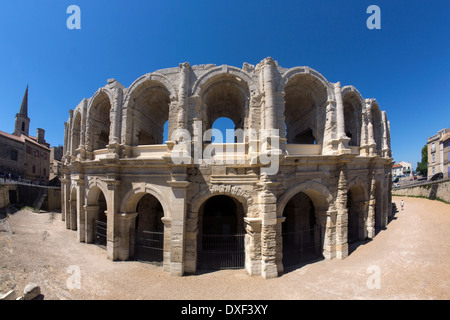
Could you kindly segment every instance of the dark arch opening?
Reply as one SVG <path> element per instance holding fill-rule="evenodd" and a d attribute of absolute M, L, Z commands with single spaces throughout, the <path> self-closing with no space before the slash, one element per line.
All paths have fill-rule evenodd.
<path fill-rule="evenodd" d="M 243 222 L 244 212 L 242 204 L 233 198 L 225 195 L 218 195 L 210 198 L 200 207 L 199 214 L 199 229 L 197 246 L 198 252 L 198 261 L 197 268 L 203 270 L 234 269 L 244 268 L 245 264 L 244 237 L 244 227 Z"/>
<path fill-rule="evenodd" d="M 164 212 L 161 204 L 157 198 L 149 194 L 144 194 L 136 205 L 136 211 L 138 214 L 135 221 L 135 231 L 134 254 L 132 254 L 136 260 L 151 262 L 159 264 L 163 262 L 164 229 L 164 225 L 162 219 L 164 216 Z"/>
<path fill-rule="evenodd" d="M 284 209 L 283 215 L 286 219 L 282 225 L 283 251 L 283 267 L 289 267 L 296 266 L 308 261 L 314 260 L 322 257 L 321 248 L 322 248 L 321 231 L 320 227 L 316 220 L 316 209 L 312 200 L 308 195 L 303 192 L 299 192 L 289 200 Z"/>

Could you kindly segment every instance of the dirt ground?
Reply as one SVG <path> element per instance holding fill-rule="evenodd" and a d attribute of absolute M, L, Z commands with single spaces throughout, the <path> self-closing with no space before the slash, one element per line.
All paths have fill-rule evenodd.
<path fill-rule="evenodd" d="M 70 299 L 75 300 L 113 299 L 210 300 L 237 300 L 358 299 L 431 299 L 446 300 L 450 298 L 450 205 L 437 201 L 416 198 L 392 197 L 399 209 L 386 228 L 371 241 L 357 245 L 346 259 L 317 261 L 287 272 L 275 279 L 265 280 L 261 277 L 250 277 L 242 270 L 229 270 L 175 277 L 163 272 L 162 267 L 133 261 L 115 262 L 106 259 L 106 251 L 97 246 L 77 242 L 77 233 L 66 229 L 59 213 L 35 213 L 26 209 L 9 216 L 0 226 L 0 294 L 15 288 L 19 296 L 29 282 L 39 283 L 44 300 Z M 400 209 L 401 198 L 406 202 L 404 210 Z"/>

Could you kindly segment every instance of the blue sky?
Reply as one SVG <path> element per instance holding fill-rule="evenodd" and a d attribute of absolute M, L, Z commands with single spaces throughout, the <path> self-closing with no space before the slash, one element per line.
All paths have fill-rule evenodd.
<path fill-rule="evenodd" d="M 0 93 L 0 130 L 10 132 L 14 130 L 14 118 L 19 109 L 26 86 L 29 85 L 29 100 L 30 134 L 35 135 L 37 127 L 46 129 L 46 140 L 53 146 L 63 144 L 64 123 L 68 118 L 68 110 L 74 108 L 84 98 L 89 98 L 111 78 L 115 78 L 126 87 L 143 74 L 188 61 L 191 65 L 211 63 L 242 67 L 243 62 L 256 64 L 270 55 L 283 67 L 308 66 L 317 70 L 330 81 L 355 86 L 365 98 L 376 98 L 382 110 L 386 110 L 391 126 L 391 137 L 394 160 L 412 162 L 414 167 L 420 159 L 420 151 L 427 139 L 441 129 L 450 126 L 449 116 L 450 68 L 450 1 L 356 0 L 279 1 L 211 0 L 182 1 L 46 0 L 3 1 L 0 13 Z M 74 4 L 81 8 L 81 30 L 70 30 L 66 27 L 67 7 Z M 374 4 L 381 8 L 381 30 L 370 30 L 366 27 L 367 7 Z"/>

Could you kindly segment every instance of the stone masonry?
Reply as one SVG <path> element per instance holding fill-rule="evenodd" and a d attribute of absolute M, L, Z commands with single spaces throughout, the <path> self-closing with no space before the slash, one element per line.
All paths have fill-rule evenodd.
<path fill-rule="evenodd" d="M 97 220 L 106 222 L 106 257 L 113 260 L 130 260 L 136 253 L 136 234 L 144 229 L 163 232 L 163 266 L 165 271 L 178 276 L 196 272 L 203 258 L 201 254 L 208 244 L 203 235 L 210 231 L 222 234 L 244 233 L 244 266 L 249 274 L 272 278 L 281 275 L 288 257 L 287 231 L 308 231 L 316 252 L 325 259 L 343 259 L 349 255 L 349 242 L 373 238 L 378 230 L 386 226 L 391 210 L 391 157 L 389 121 L 375 99 L 364 99 L 355 87 L 328 82 L 320 73 L 308 67 L 283 68 L 270 57 L 253 66 L 245 62 L 241 68 L 225 65 L 217 66 L 212 64 L 192 66 L 188 63 L 142 75 L 128 89 L 112 78 L 89 99 L 84 99 L 72 110 L 66 123 L 62 167 L 62 215 L 68 229 L 76 230 L 80 242 L 95 243 Z M 212 143 L 205 133 L 220 116 L 231 119 L 238 130 L 255 132 L 228 144 Z M 198 150 L 211 156 L 209 161 L 191 161 Z M 267 157 L 278 164 L 276 172 L 268 173 Z M 184 163 L 177 162 L 173 155 L 177 152 L 183 155 Z M 163 130 L 168 122 L 168 140 L 163 142 Z"/>

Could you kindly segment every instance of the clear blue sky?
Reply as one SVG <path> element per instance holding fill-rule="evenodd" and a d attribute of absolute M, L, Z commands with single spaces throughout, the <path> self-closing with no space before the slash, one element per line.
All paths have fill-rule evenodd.
<path fill-rule="evenodd" d="M 68 118 L 68 110 L 74 108 L 84 98 L 89 98 L 111 78 L 115 78 L 126 87 L 143 74 L 189 61 L 191 65 L 210 63 L 242 67 L 243 62 L 254 64 L 271 55 L 282 67 L 309 66 L 317 70 L 330 81 L 355 86 L 365 98 L 376 98 L 382 110 L 386 110 L 391 126 L 391 137 L 394 160 L 412 162 L 414 167 L 420 159 L 420 151 L 428 138 L 444 127 L 450 127 L 450 1 L 356 0 L 279 1 L 211 0 L 172 1 L 56 0 L 22 0 L 18 1 L 3 1 L 0 12 L 0 130 L 10 132 L 14 130 L 14 118 L 19 109 L 26 86 L 29 85 L 29 100 L 30 134 L 35 135 L 37 127 L 46 129 L 46 139 L 53 147 L 63 143 L 64 123 Z M 373 3 L 381 8 L 381 30 L 370 30 L 366 27 L 367 7 Z M 74 4 L 81 8 L 81 30 L 70 30 L 66 27 L 67 7 Z"/>

